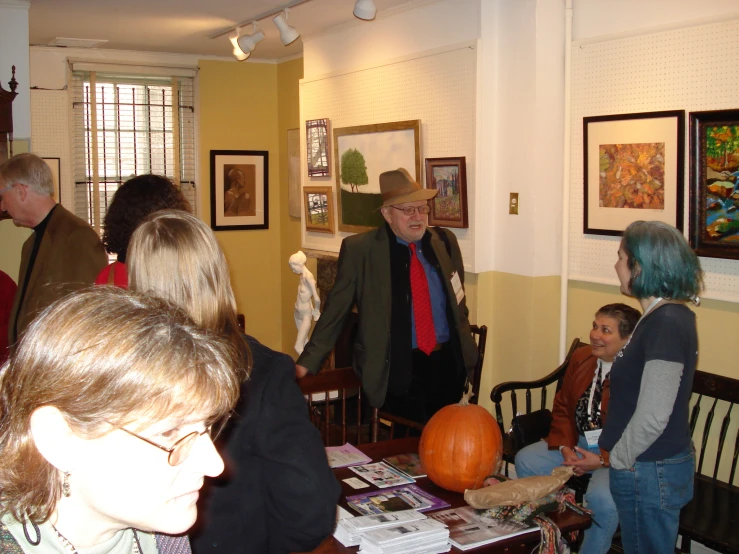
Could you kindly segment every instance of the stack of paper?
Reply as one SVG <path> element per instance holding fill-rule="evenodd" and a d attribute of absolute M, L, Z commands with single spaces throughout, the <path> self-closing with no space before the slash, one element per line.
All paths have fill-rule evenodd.
<path fill-rule="evenodd" d="M 371 458 L 347 442 L 344 446 L 326 447 L 327 459 L 331 468 L 339 468 L 371 462 Z"/>
<path fill-rule="evenodd" d="M 401 525 L 408 522 L 426 519 L 425 515 L 415 510 L 405 510 L 386 514 L 378 514 L 365 516 L 344 518 L 339 521 L 336 529 L 334 535 L 344 546 L 356 546 L 360 544 L 360 538 L 362 534 L 368 531 L 393 526 Z"/>
<path fill-rule="evenodd" d="M 382 528 L 368 531 L 361 535 L 359 554 L 436 554 L 450 551 L 452 545 L 448 542 L 449 536 L 449 531 L 445 525 L 438 521 L 429 518 L 390 527 Z"/>
<path fill-rule="evenodd" d="M 414 479 L 395 469 L 383 462 L 377 462 L 364 465 L 354 466 L 350 467 L 351 472 L 352 471 L 373 485 L 379 488 L 385 488 L 410 483 L 415 483 Z"/>
<path fill-rule="evenodd" d="M 449 526 L 450 543 L 462 550 L 467 550 L 526 533 L 534 529 L 535 525 L 528 525 L 512 520 L 504 520 L 486 517 L 486 510 L 477 510 L 468 506 L 433 513 L 429 516 Z"/>

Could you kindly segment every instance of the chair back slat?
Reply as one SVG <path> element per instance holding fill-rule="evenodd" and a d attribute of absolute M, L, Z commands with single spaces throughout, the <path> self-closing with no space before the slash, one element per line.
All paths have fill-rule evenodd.
<path fill-rule="evenodd" d="M 540 409 L 545 409 L 547 404 L 547 391 L 546 387 L 542 387 L 541 390 L 540 396 L 541 398 L 541 402 Z"/>
<path fill-rule="evenodd" d="M 511 403 L 513 416 L 514 416 L 518 413 L 517 400 L 516 392 L 515 391 L 511 391 Z"/>
<path fill-rule="evenodd" d="M 732 403 L 722 421 L 719 437 L 716 460 L 714 466 L 713 479 L 717 478 L 720 462 L 722 457 L 723 449 L 729 425 L 731 421 L 731 412 L 733 408 L 733 403 Z"/>
<path fill-rule="evenodd" d="M 701 474 L 706 451 L 706 447 L 710 433 L 711 428 L 715 413 L 715 409 L 718 401 L 718 399 L 714 399 L 714 401 L 707 415 L 702 437 L 701 446 L 701 451 L 697 471 L 697 472 Z"/>
<path fill-rule="evenodd" d="M 526 414 L 531 413 L 532 409 L 531 408 L 532 401 L 531 403 L 531 389 L 527 388 L 525 396 L 526 400 Z"/>
<path fill-rule="evenodd" d="M 697 401 L 693 407 L 691 411 L 690 422 L 690 434 L 692 439 L 694 433 L 700 412 L 701 411 L 700 407 L 701 405 L 702 395 L 699 395 Z"/>
<path fill-rule="evenodd" d="M 737 461 L 739 458 L 739 428 L 737 431 L 735 442 L 733 455 L 732 462 L 730 470 L 730 474 L 728 482 L 729 484 L 733 484 L 735 475 L 736 473 Z"/>
<path fill-rule="evenodd" d="M 469 402 L 471 403 L 478 404 L 480 388 L 480 384 L 486 346 L 487 333 L 488 329 L 485 325 L 480 326 L 476 325 L 470 325 L 471 332 L 476 341 L 478 348 L 478 360 L 473 373 L 472 383 L 471 383 L 473 395 Z"/>

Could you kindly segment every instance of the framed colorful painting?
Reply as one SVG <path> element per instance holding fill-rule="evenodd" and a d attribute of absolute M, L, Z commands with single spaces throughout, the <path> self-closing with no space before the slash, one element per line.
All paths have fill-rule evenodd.
<path fill-rule="evenodd" d="M 652 112 L 589 117 L 583 118 L 584 186 L 584 233 L 619 236 L 631 222 L 639 220 L 660 220 L 683 230 L 685 111 Z"/>
<path fill-rule="evenodd" d="M 739 259 L 739 110 L 690 112 L 690 222 L 689 231 L 691 244 L 699 256 Z"/>
<path fill-rule="evenodd" d="M 305 227 L 307 231 L 313 231 L 334 234 L 334 228 L 332 186 L 310 186 L 303 188 L 305 217 Z"/>
<path fill-rule="evenodd" d="M 429 218 L 429 225 L 457 228 L 468 228 L 468 218 L 466 168 L 465 157 L 446 157 L 444 158 L 426 158 L 425 163 L 426 188 L 439 190 L 438 194 L 430 201 L 431 207 Z"/>
<path fill-rule="evenodd" d="M 421 172 L 420 141 L 420 120 L 404 121 L 333 129 L 338 225 L 339 231 L 360 232 L 372 229 L 385 224 L 379 208 L 382 203 L 379 185 L 379 175 L 383 172 L 404 167 L 420 184 Z"/>
<path fill-rule="evenodd" d="M 210 150 L 211 186 L 211 228 L 216 231 L 235 230 L 269 229 L 268 212 L 268 151 Z"/>

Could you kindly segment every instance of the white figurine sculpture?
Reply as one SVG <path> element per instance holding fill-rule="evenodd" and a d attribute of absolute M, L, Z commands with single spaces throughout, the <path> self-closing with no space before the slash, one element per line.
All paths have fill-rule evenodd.
<path fill-rule="evenodd" d="M 289 264 L 293 272 L 300 275 L 300 279 L 294 313 L 295 322 L 298 332 L 294 347 L 297 353 L 301 354 L 305 345 L 308 341 L 308 336 L 312 324 L 312 320 L 317 321 L 320 316 L 320 298 L 317 291 L 316 281 L 313 275 L 305 266 L 306 260 L 306 256 L 301 250 L 289 257 Z"/>

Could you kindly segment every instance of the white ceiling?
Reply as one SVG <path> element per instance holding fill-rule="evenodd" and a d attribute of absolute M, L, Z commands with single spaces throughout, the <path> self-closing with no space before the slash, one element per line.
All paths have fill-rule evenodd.
<path fill-rule="evenodd" d="M 94 39 L 107 39 L 107 43 L 97 48 L 193 54 L 207 56 L 231 56 L 232 48 L 227 35 L 213 40 L 211 36 L 252 18 L 286 5 L 290 0 L 32 0 L 29 15 L 30 44 L 35 45 L 52 44 L 56 37 Z M 353 17 L 354 0 L 309 0 L 290 9 L 288 23 L 293 26 L 304 36 L 314 35 L 334 26 L 350 21 L 365 25 L 373 25 Z M 302 38 L 287 46 L 282 45 L 277 30 L 269 17 L 257 23 L 267 38 L 258 45 L 253 54 L 254 59 L 280 59 L 302 53 Z M 409 0 L 374 0 L 379 16 L 383 11 L 409 2 Z M 249 23 L 241 33 L 251 34 L 253 28 Z"/>

